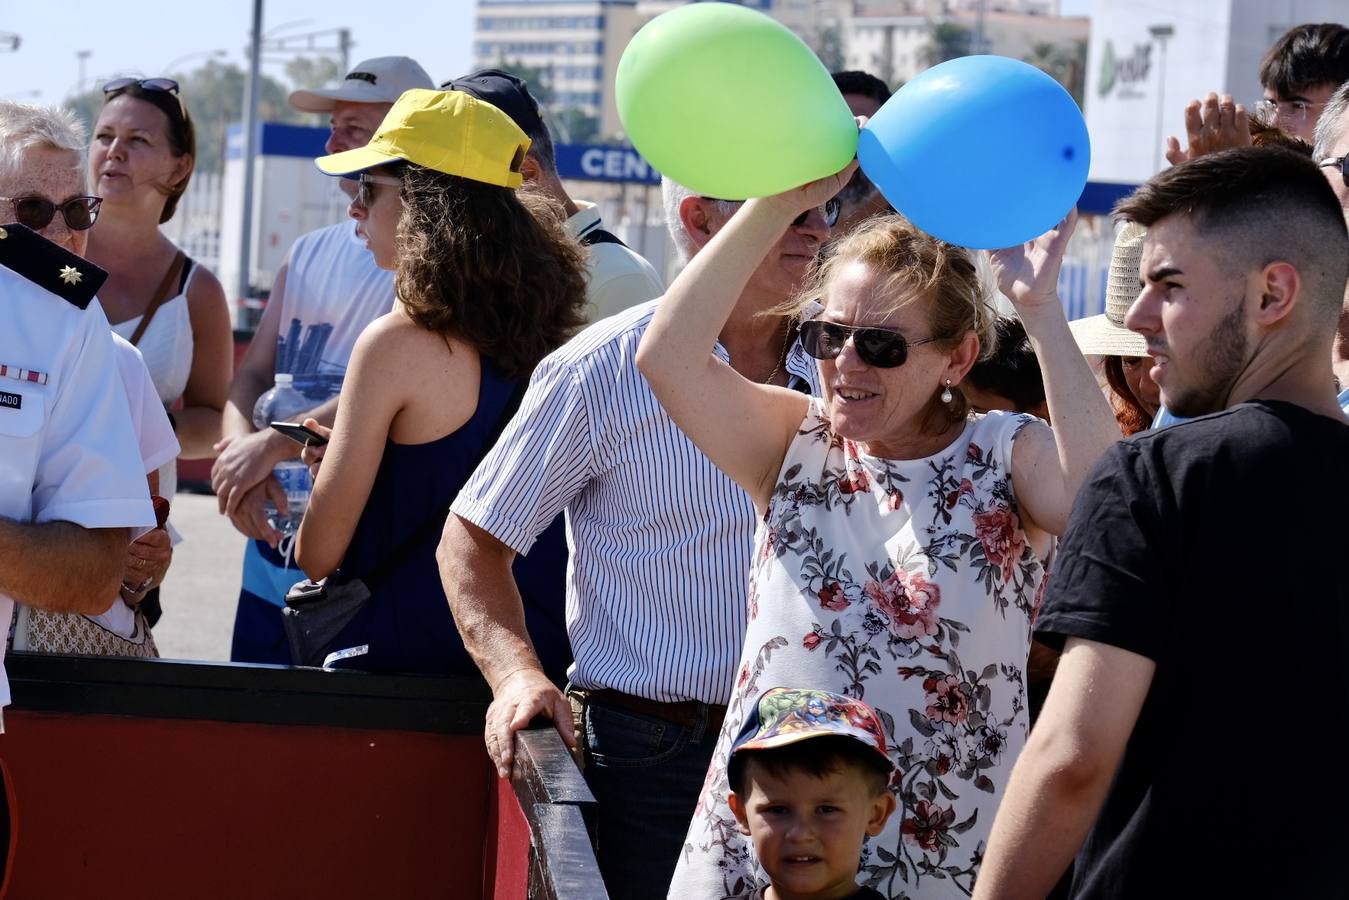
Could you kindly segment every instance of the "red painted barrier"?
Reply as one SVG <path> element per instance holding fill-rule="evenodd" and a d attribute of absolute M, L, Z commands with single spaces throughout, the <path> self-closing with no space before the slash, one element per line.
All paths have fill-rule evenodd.
<path fill-rule="evenodd" d="M 489 799 L 498 806 L 514 803 L 510 789 L 489 794 L 490 771 L 480 736 L 313 726 L 297 726 L 14 711 L 6 714 L 0 753 L 11 773 L 15 851 L 9 898 L 141 897 L 244 898 L 481 898 Z M 507 856 L 528 858 L 529 830 Z M 524 897 L 522 889 L 492 897 Z M 517 803 L 507 819 L 522 820 Z"/>

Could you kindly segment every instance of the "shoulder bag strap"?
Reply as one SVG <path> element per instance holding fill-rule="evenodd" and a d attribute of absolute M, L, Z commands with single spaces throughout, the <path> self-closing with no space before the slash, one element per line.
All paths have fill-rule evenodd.
<path fill-rule="evenodd" d="M 133 345 L 137 345 L 146 330 L 158 308 L 172 296 L 176 295 L 174 288 L 179 274 L 186 260 L 185 254 L 180 249 L 175 256 L 144 313 L 139 324 L 128 341 Z"/>
<path fill-rule="evenodd" d="M 362 579 L 372 592 L 394 571 L 400 567 L 426 538 L 443 530 L 449 511 L 449 506 L 437 510 L 405 540 L 398 550 L 385 559 L 371 575 Z M 470 471 L 475 470 L 496 443 L 508 423 L 518 409 L 528 385 L 528 377 L 520 380 L 473 461 Z"/>

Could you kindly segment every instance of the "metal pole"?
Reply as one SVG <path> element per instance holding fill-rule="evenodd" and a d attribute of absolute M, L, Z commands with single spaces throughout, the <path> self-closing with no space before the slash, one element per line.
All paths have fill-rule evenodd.
<path fill-rule="evenodd" d="M 244 172 L 241 237 L 237 294 L 241 300 L 251 295 L 250 275 L 254 176 L 254 162 L 257 150 L 257 110 L 259 86 L 262 33 L 263 0 L 254 0 L 253 7 L 249 71 L 247 77 L 244 110 L 244 130 L 245 146 L 243 162 Z"/>
<path fill-rule="evenodd" d="M 1164 137 L 1165 86 L 1166 56 L 1166 39 L 1162 37 L 1159 41 L 1159 77 L 1156 130 L 1155 135 L 1154 172 L 1159 172 L 1161 168 Z"/>
<path fill-rule="evenodd" d="M 344 77 L 349 71 L 350 64 L 349 60 L 351 47 L 351 34 L 349 28 L 340 28 L 339 33 L 340 63 L 340 68 L 339 77 Z"/>

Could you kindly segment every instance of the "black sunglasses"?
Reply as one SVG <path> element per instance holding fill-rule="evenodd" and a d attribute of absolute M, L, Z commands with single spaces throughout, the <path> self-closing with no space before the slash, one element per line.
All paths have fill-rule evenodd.
<path fill-rule="evenodd" d="M 836 198 L 832 198 L 823 203 L 823 212 L 826 224 L 829 228 L 833 228 L 838 221 L 841 211 L 841 202 Z M 794 227 L 802 227 L 812 210 L 808 210 L 799 214 L 790 224 Z M 700 199 L 739 204 L 746 201 L 728 201 L 717 198 L 704 196 Z"/>
<path fill-rule="evenodd" d="M 850 336 L 858 355 L 866 364 L 879 368 L 893 368 L 901 366 L 907 361 L 908 348 L 940 340 L 936 337 L 910 341 L 900 333 L 882 328 L 852 326 L 815 319 L 800 324 L 799 339 L 802 347 L 811 357 L 822 360 L 830 360 L 839 356 Z"/>
<path fill-rule="evenodd" d="M 44 196 L 32 195 L 21 197 L 0 197 L 4 201 L 12 203 L 15 210 L 15 217 L 19 223 L 35 231 L 42 231 L 52 222 L 58 209 L 69 229 L 76 231 L 88 230 L 95 222 L 103 199 L 95 196 L 80 196 L 69 199 L 59 205 Z"/>
<path fill-rule="evenodd" d="M 1319 167 L 1336 166 L 1339 170 L 1345 185 L 1349 187 L 1349 156 L 1341 156 L 1328 158 L 1321 160 L 1317 163 Z"/>
<path fill-rule="evenodd" d="M 134 86 L 153 92 L 165 92 L 178 95 L 180 88 L 179 83 L 173 79 L 162 77 L 143 79 L 125 77 L 110 81 L 103 85 L 102 91 L 105 95 L 118 92 Z"/>

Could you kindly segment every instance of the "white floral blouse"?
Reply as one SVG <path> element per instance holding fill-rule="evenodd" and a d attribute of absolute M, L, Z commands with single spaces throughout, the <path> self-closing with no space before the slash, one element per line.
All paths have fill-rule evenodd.
<path fill-rule="evenodd" d="M 731 704 L 670 891 L 671 898 L 722 898 L 766 880 L 728 807 L 725 768 L 729 748 L 753 700 L 773 686 L 819 688 L 863 699 L 879 714 L 896 768 L 891 784 L 899 805 L 882 834 L 865 845 L 858 880 L 891 898 L 940 898 L 969 896 L 1002 791 L 1028 732 L 1025 675 L 1032 622 L 1042 594 L 1046 566 L 1022 527 L 1010 473 L 1012 442 L 1031 417 L 998 413 L 972 418 L 959 439 L 927 459 L 889 460 L 862 455 L 855 443 L 835 435 L 816 399 L 790 447 L 757 539 L 748 596 L 749 626 Z"/>

